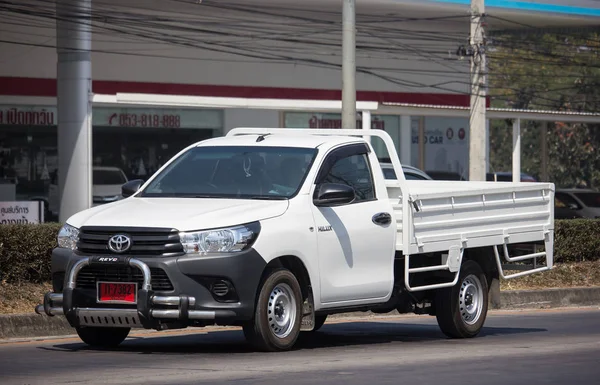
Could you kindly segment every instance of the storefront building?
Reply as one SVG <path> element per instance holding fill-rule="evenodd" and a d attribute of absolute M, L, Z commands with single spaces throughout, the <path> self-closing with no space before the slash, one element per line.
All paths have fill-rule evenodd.
<path fill-rule="evenodd" d="M 337 1 L 323 0 L 294 5 L 301 16 L 274 0 L 248 1 L 241 7 L 232 0 L 217 2 L 152 2 L 152 8 L 144 2 L 125 3 L 114 0 L 92 1 L 85 5 L 102 17 L 94 18 L 92 35 L 83 35 L 88 44 L 83 50 L 89 55 L 84 82 L 90 95 L 114 95 L 125 93 L 241 98 L 283 99 L 332 101 L 341 99 L 341 9 Z M 357 34 L 357 67 L 378 76 L 359 71 L 356 76 L 357 101 L 468 107 L 470 102 L 469 60 L 452 55 L 469 37 L 470 21 L 467 2 L 462 0 L 434 2 L 388 0 L 374 3 L 357 2 L 357 25 L 371 32 Z M 58 42 L 54 2 L 38 3 L 36 17 L 25 10 L 11 15 L 17 22 L 3 24 L 0 69 L 0 201 L 46 199 L 58 167 L 58 64 L 62 63 L 56 48 L 61 44 L 80 46 L 83 38 L 70 36 L 67 42 Z M 222 135 L 233 127 L 339 128 L 341 123 L 340 113 L 328 114 L 311 110 L 299 111 L 215 107 L 189 108 L 161 105 L 124 107 L 93 104 L 91 108 L 90 143 L 92 166 L 118 168 L 129 178 L 147 178 L 179 150 L 196 141 Z M 465 118 L 389 115 L 373 111 L 370 128 L 384 130 L 389 133 L 403 162 L 429 170 L 452 171 L 468 179 L 469 120 Z M 571 12 L 569 17 L 561 17 L 555 10 L 549 19 L 553 25 L 583 25 L 591 21 L 587 16 Z M 514 15 L 507 2 L 495 1 L 494 14 L 506 18 Z M 524 22 L 543 22 L 542 18 L 527 19 L 528 12 L 551 12 L 532 9 L 520 12 Z M 118 15 L 127 15 L 138 23 L 135 28 L 124 25 Z M 432 37 L 436 37 L 434 54 L 423 55 Z M 82 0 L 60 0 L 70 7 L 81 6 Z M 373 142 L 379 157 L 385 158 L 382 143 Z M 488 28 L 498 28 L 499 19 L 490 19 Z M 241 22 L 219 25 L 214 20 L 237 20 Z M 583 0 L 577 2 L 581 9 L 592 6 Z M 423 128 L 424 152 L 418 142 Z M 363 123 L 359 112 L 357 116 L 357 128 Z M 81 196 L 71 190 L 70 199 Z M 382 28 L 373 18 L 385 21 Z"/>
<path fill-rule="evenodd" d="M 92 113 L 92 158 L 93 166 L 110 167 L 121 169 L 128 179 L 146 179 L 162 166 L 165 162 L 183 148 L 194 142 L 221 135 L 223 131 L 223 110 L 198 109 L 144 108 L 112 108 L 94 107 Z M 14 196 L 3 196 L 4 200 L 28 200 L 35 197 L 47 197 L 49 186 L 58 168 L 57 111 L 53 106 L 19 105 L 0 105 L 0 179 L 4 179 L 6 184 L 14 184 Z"/>

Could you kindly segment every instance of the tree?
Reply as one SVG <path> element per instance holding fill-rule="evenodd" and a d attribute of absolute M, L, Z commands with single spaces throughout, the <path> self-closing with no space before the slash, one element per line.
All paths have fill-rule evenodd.
<path fill-rule="evenodd" d="M 559 32 L 553 33 L 528 30 L 516 32 L 507 32 L 494 36 L 490 43 L 489 64 L 489 87 L 493 107 L 563 111 L 600 112 L 600 37 L 598 32 L 570 33 Z M 590 186 L 600 186 L 600 125 L 569 124 L 564 122 L 552 122 L 548 130 L 548 173 L 551 181 L 562 187 L 583 185 Z M 492 170 L 511 170 L 512 138 L 512 121 L 493 121 L 490 126 L 490 158 Z M 522 121 L 522 171 L 540 177 L 540 130 L 545 128 L 544 122 Z"/>

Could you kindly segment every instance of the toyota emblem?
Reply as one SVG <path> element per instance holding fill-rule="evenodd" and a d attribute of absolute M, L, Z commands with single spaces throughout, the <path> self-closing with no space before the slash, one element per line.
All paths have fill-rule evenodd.
<path fill-rule="evenodd" d="M 120 234 L 118 234 L 111 237 L 108 242 L 108 248 L 112 251 L 116 253 L 121 253 L 125 252 L 130 249 L 132 243 L 130 237 Z"/>

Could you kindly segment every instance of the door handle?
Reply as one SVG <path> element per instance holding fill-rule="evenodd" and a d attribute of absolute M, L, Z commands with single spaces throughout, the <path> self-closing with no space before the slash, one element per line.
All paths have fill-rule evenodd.
<path fill-rule="evenodd" d="M 375 224 L 380 225 L 387 225 L 391 223 L 391 219 L 392 219 L 390 214 L 385 212 L 380 213 L 376 214 L 372 217 L 372 220 Z"/>

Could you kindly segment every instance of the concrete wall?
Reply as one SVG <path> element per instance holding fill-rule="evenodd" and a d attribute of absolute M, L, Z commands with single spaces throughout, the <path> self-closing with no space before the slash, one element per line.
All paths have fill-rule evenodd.
<path fill-rule="evenodd" d="M 242 14 L 238 12 L 195 8 L 197 13 L 181 24 L 143 26 L 96 22 L 93 36 L 92 75 L 94 80 L 270 87 L 328 89 L 341 89 L 341 27 L 339 17 L 326 14 L 314 23 L 291 21 L 284 15 L 270 17 Z M 459 44 L 463 44 L 465 37 L 457 34 L 468 33 L 468 17 L 462 22 L 391 22 L 383 24 L 380 31 L 374 28 L 368 16 L 359 16 L 357 67 L 369 70 L 377 74 L 357 73 L 357 90 L 415 93 L 468 93 L 468 61 L 446 60 L 452 58 Z M 44 78 L 56 78 L 55 32 L 53 23 L 46 19 L 29 17 L 23 21 L 24 25 L 5 24 L 2 28 L 2 40 L 18 41 L 26 45 L 0 43 L 0 51 L 4 60 L 0 61 L 0 76 Z M 410 33 L 424 30 L 439 31 L 440 36 L 454 35 L 449 41 L 424 42 Z M 177 13 L 155 13 L 151 15 L 177 19 L 186 8 L 182 4 Z M 265 27 L 257 38 L 255 30 L 258 25 Z M 229 24 L 228 19 L 245 20 L 237 24 Z M 140 9 L 134 7 L 130 12 L 141 13 Z M 180 7 L 177 2 L 169 2 L 173 7 Z M 109 12 L 104 7 L 96 12 Z M 231 32 L 236 36 L 220 36 Z M 173 29 L 187 27 L 190 31 Z M 224 50 L 235 54 L 214 51 Z M 438 52 L 435 57 L 430 52 Z M 377 31 L 377 37 L 371 36 Z"/>

